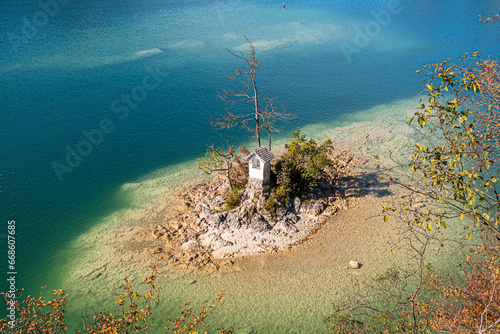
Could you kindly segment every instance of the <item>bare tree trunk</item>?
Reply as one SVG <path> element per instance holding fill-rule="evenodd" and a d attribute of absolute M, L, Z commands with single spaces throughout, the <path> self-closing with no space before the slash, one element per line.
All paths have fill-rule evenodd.
<path fill-rule="evenodd" d="M 255 119 L 255 123 L 256 127 L 255 132 L 258 148 L 259 147 L 261 146 L 260 135 L 260 113 L 258 104 L 258 100 L 257 89 L 255 80 L 256 72 L 254 72 L 251 76 L 251 80 L 254 92 L 254 96 L 253 97 L 254 101 Z"/>
<path fill-rule="evenodd" d="M 293 118 L 292 114 L 282 112 L 283 104 L 275 109 L 274 102 L 279 97 L 268 98 L 264 96 L 259 96 L 256 81 L 256 76 L 259 65 L 259 61 L 255 57 L 255 48 L 245 35 L 245 39 L 250 48 L 250 52 L 246 54 L 241 52 L 236 52 L 227 51 L 232 55 L 244 61 L 246 66 L 243 69 L 239 67 L 233 72 L 226 72 L 230 75 L 227 79 L 231 80 L 242 77 L 244 88 L 239 91 L 235 91 L 228 89 L 218 89 L 220 98 L 227 103 L 231 104 L 242 103 L 252 107 L 252 111 L 241 113 L 234 113 L 226 109 L 224 115 L 220 117 L 211 118 L 211 125 L 217 129 L 230 128 L 237 126 L 241 126 L 254 135 L 258 147 L 261 147 L 261 136 L 260 131 L 265 128 L 271 136 L 270 132 L 275 132 L 279 133 L 282 131 L 272 126 L 275 121 L 281 119 L 289 119 Z"/>
<path fill-rule="evenodd" d="M 270 152 L 271 150 L 271 131 L 269 130 L 267 130 L 268 134 L 268 148 Z"/>

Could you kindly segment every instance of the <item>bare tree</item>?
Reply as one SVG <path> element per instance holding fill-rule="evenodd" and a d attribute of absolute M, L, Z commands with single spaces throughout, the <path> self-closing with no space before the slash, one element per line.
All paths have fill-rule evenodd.
<path fill-rule="evenodd" d="M 275 121 L 281 119 L 292 119 L 296 117 L 292 114 L 283 112 L 284 104 L 282 104 L 275 108 L 275 101 L 279 99 L 278 97 L 268 98 L 264 97 L 266 104 L 265 111 L 261 112 L 262 122 L 262 128 L 265 129 L 268 135 L 268 149 L 271 150 L 271 133 L 273 132 L 278 133 L 282 133 L 283 130 L 275 127 Z"/>
<path fill-rule="evenodd" d="M 220 98 L 225 102 L 232 105 L 242 103 L 251 107 L 251 111 L 242 113 L 235 113 L 226 109 L 224 114 L 219 117 L 210 119 L 212 126 L 217 129 L 230 128 L 237 126 L 241 126 L 253 134 L 256 139 L 258 148 L 261 146 L 261 140 L 260 133 L 263 128 L 268 133 L 269 141 L 269 149 L 271 149 L 271 132 L 279 133 L 283 130 L 278 129 L 274 126 L 274 122 L 279 119 L 289 119 L 294 118 L 292 114 L 283 112 L 284 105 L 275 106 L 275 101 L 279 99 L 278 97 L 269 98 L 259 95 L 256 82 L 257 69 L 259 68 L 259 61 L 256 57 L 255 48 L 245 35 L 245 39 L 249 46 L 250 50 L 247 54 L 240 51 L 234 52 L 227 50 L 230 54 L 244 61 L 246 67 L 242 68 L 238 67 L 234 72 L 225 71 L 229 74 L 228 80 L 242 78 L 243 89 L 236 91 L 229 89 L 218 89 Z"/>

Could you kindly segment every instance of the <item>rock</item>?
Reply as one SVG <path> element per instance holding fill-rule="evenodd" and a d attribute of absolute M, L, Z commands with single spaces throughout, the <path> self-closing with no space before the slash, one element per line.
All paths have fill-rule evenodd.
<path fill-rule="evenodd" d="M 195 207 L 195 211 L 196 211 L 200 212 L 205 210 L 209 210 L 209 206 L 203 201 L 201 201 L 197 203 Z"/>
<path fill-rule="evenodd" d="M 198 244 L 197 242 L 193 240 L 190 240 L 186 242 L 181 245 L 181 248 L 184 250 L 188 250 L 193 248 L 197 246 L 198 246 Z"/>
<path fill-rule="evenodd" d="M 263 208 L 265 203 L 265 199 L 264 196 L 260 196 L 257 202 L 257 203 L 256 207 L 258 211 L 262 211 Z"/>
<path fill-rule="evenodd" d="M 227 212 L 220 212 L 218 213 L 217 213 L 213 215 L 216 220 L 214 221 L 218 222 L 222 222 L 225 221 L 225 220 L 227 216 Z"/>
<path fill-rule="evenodd" d="M 349 267 L 354 269 L 358 269 L 360 266 L 361 265 L 357 262 L 352 260 L 349 263 Z"/>
<path fill-rule="evenodd" d="M 183 225 L 177 222 L 175 222 L 171 225 L 173 229 L 177 230 L 181 230 L 183 226 Z"/>
<path fill-rule="evenodd" d="M 267 221 L 271 226 L 273 226 L 278 222 L 270 215 L 262 215 L 262 216 L 266 222 Z"/>
<path fill-rule="evenodd" d="M 245 192 L 244 197 L 245 199 L 249 199 L 252 200 L 255 196 L 256 194 L 254 190 L 252 189 L 251 189 L 247 192 Z"/>
<path fill-rule="evenodd" d="M 219 238 L 219 239 L 213 242 L 212 247 L 214 249 L 218 249 L 224 247 L 232 246 L 233 244 L 233 242 L 225 240 L 226 239 Z"/>
<path fill-rule="evenodd" d="M 316 216 L 322 213 L 327 205 L 321 200 L 319 200 L 314 203 L 306 204 L 302 204 L 300 211 L 303 214 Z"/>
<path fill-rule="evenodd" d="M 294 203 L 294 210 L 296 213 L 300 212 L 301 202 L 300 198 L 298 197 L 297 196 L 294 200 L 293 205 Z"/>
<path fill-rule="evenodd" d="M 347 199 L 342 198 L 337 200 L 335 205 L 336 205 L 338 209 L 347 209 L 348 205 L 347 201 L 345 200 Z"/>
<path fill-rule="evenodd" d="M 289 221 L 295 224 L 298 221 L 299 217 L 294 213 L 288 213 L 285 218 Z"/>
<path fill-rule="evenodd" d="M 163 248 L 159 247 L 157 247 L 151 250 L 151 254 L 158 254 L 163 252 Z"/>
<path fill-rule="evenodd" d="M 281 217 L 282 217 L 286 216 L 287 212 L 286 212 L 285 208 L 280 208 L 276 210 L 276 216 Z"/>
<path fill-rule="evenodd" d="M 226 223 L 231 227 L 236 229 L 240 229 L 245 223 L 245 219 L 241 217 L 237 217 L 236 215 L 232 214 L 231 218 L 228 214 L 228 218 L 226 219 Z"/>
<path fill-rule="evenodd" d="M 206 218 L 198 218 L 195 223 L 195 226 L 202 226 L 207 224 Z"/>
<path fill-rule="evenodd" d="M 274 228 L 268 223 L 268 222 L 263 219 L 260 218 L 260 217 L 257 219 L 253 218 L 251 225 L 253 231 L 262 233 L 270 230 Z"/>
<path fill-rule="evenodd" d="M 207 216 L 206 218 L 209 224 L 213 225 L 215 227 L 220 227 L 221 225 L 225 220 L 228 213 L 226 212 L 221 212 L 211 215 Z"/>
<path fill-rule="evenodd" d="M 338 208 L 333 206 L 329 206 L 325 209 L 327 210 L 324 210 L 322 214 L 325 216 L 330 217 L 335 214 L 338 210 Z"/>
<path fill-rule="evenodd" d="M 337 198 L 336 196 L 332 196 L 328 197 L 326 201 L 329 205 L 333 205 L 336 202 Z"/>
<path fill-rule="evenodd" d="M 236 216 L 233 212 L 229 212 L 226 217 L 226 224 L 230 227 L 236 228 L 240 228 L 241 226 L 240 217 Z"/>
<path fill-rule="evenodd" d="M 263 216 L 259 214 L 254 215 L 251 219 L 251 224 L 255 224 L 259 222 L 260 221 L 264 220 Z"/>
<path fill-rule="evenodd" d="M 215 250 L 224 247 L 231 246 L 234 244 L 230 241 L 228 241 L 222 238 L 219 232 L 213 231 L 208 233 L 204 234 L 199 237 L 200 243 L 202 246 L 206 247 L 210 247 Z"/>
<path fill-rule="evenodd" d="M 205 247 L 208 247 L 212 245 L 218 240 L 221 238 L 219 233 L 215 231 L 211 231 L 213 232 L 210 232 L 200 235 L 199 240 L 200 240 L 200 244 Z"/>
<path fill-rule="evenodd" d="M 307 214 L 312 211 L 312 204 L 303 204 L 300 209 L 300 213 L 303 214 Z"/>
<path fill-rule="evenodd" d="M 315 215 L 317 215 L 321 214 L 324 210 L 326 206 L 326 204 L 321 200 L 320 200 L 315 203 L 314 203 L 313 207 L 313 211 Z"/>
<path fill-rule="evenodd" d="M 286 219 L 282 219 L 274 226 L 273 231 L 274 234 L 283 234 L 294 233 L 298 232 L 298 230 L 294 225 L 290 223 L 290 221 Z"/>
<path fill-rule="evenodd" d="M 166 234 L 168 230 L 164 227 L 160 225 L 155 225 L 152 229 L 152 233 L 154 237 L 159 238 Z"/>

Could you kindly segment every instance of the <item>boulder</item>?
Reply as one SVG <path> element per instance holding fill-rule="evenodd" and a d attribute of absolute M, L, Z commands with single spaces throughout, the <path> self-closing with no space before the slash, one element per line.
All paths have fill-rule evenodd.
<path fill-rule="evenodd" d="M 212 246 L 215 242 L 221 238 L 220 235 L 220 233 L 216 231 L 213 231 L 200 235 L 199 239 L 202 246 L 207 247 Z"/>
<path fill-rule="evenodd" d="M 231 226 L 232 222 L 234 222 L 238 217 L 232 212 L 228 212 L 226 216 L 225 221 L 227 224 Z"/>
<path fill-rule="evenodd" d="M 241 217 L 236 216 L 234 213 L 231 212 L 227 214 L 226 220 L 226 224 L 230 227 L 238 229 L 242 226 L 244 219 Z"/>
<path fill-rule="evenodd" d="M 206 272 L 211 273 L 216 271 L 220 268 L 216 264 L 212 262 L 207 262 L 209 263 L 205 264 L 204 269 Z"/>
<path fill-rule="evenodd" d="M 294 213 L 288 213 L 285 218 L 289 221 L 294 224 L 298 221 L 299 217 Z"/>
<path fill-rule="evenodd" d="M 256 207 L 258 211 L 262 211 L 265 203 L 265 199 L 264 196 L 260 196 L 257 202 Z"/>
<path fill-rule="evenodd" d="M 349 262 L 349 267 L 354 269 L 358 269 L 360 266 L 361 265 L 357 262 L 352 260 L 350 261 Z"/>
<path fill-rule="evenodd" d="M 320 200 L 313 204 L 313 212 L 316 216 L 317 215 L 321 214 L 324 210 L 326 206 L 326 204 L 321 200 Z"/>
<path fill-rule="evenodd" d="M 281 217 L 282 217 L 286 216 L 287 212 L 286 212 L 285 208 L 280 207 L 280 208 L 276 210 L 276 216 Z"/>
<path fill-rule="evenodd" d="M 323 212 L 322 214 L 325 216 L 330 217 L 334 215 L 338 210 L 339 209 L 335 206 L 328 206 Z"/>
<path fill-rule="evenodd" d="M 181 245 L 181 248 L 184 250 L 188 250 L 196 247 L 198 244 L 197 242 L 193 240 L 189 240 Z"/>
<path fill-rule="evenodd" d="M 227 212 L 222 212 L 207 216 L 206 219 L 209 223 L 214 225 L 215 226 L 219 227 L 225 220 L 227 215 Z"/>
<path fill-rule="evenodd" d="M 319 200 L 314 203 L 306 204 L 302 204 L 300 211 L 303 214 L 311 215 L 316 216 L 322 213 L 327 205 L 321 200 Z"/>
<path fill-rule="evenodd" d="M 308 214 L 312 209 L 312 204 L 308 203 L 309 204 L 302 204 L 300 208 L 300 213 L 303 214 Z"/>
<path fill-rule="evenodd" d="M 252 218 L 251 227 L 253 231 L 262 233 L 270 230 L 274 228 L 265 220 L 259 214 L 259 217 L 255 217 L 253 220 Z"/>
<path fill-rule="evenodd" d="M 217 240 L 211 245 L 213 249 L 218 249 L 223 247 L 232 246 L 233 244 L 233 242 L 220 238 Z"/>
<path fill-rule="evenodd" d="M 262 215 L 262 216 L 268 223 L 269 224 L 270 224 L 273 228 L 275 224 L 276 226 L 277 221 L 270 215 Z"/>
<path fill-rule="evenodd" d="M 293 202 L 294 207 L 294 211 L 297 213 L 300 212 L 301 202 L 300 198 L 298 197 L 296 197 Z"/>
<path fill-rule="evenodd" d="M 290 221 L 286 219 L 281 219 L 283 220 L 278 221 L 274 227 L 273 229 L 273 233 L 276 234 L 283 234 L 294 233 L 298 232 L 298 230 Z"/>

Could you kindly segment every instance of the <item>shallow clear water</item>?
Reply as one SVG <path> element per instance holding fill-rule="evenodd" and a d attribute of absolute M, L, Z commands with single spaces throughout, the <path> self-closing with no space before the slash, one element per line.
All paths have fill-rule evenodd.
<path fill-rule="evenodd" d="M 258 82 L 261 93 L 286 100 L 286 110 L 297 115 L 296 119 L 281 124 L 285 131 L 281 138 L 288 136 L 296 127 L 309 125 L 309 137 L 333 126 L 343 126 L 381 116 L 375 112 L 394 102 L 411 100 L 411 96 L 420 92 L 422 78 L 414 71 L 423 65 L 478 50 L 484 54 L 498 55 L 500 34 L 496 25 L 479 25 L 478 16 L 494 14 L 500 2 L 402 1 L 394 8 L 388 8 L 388 1 L 307 1 L 287 3 L 286 11 L 275 1 L 94 1 L 70 1 L 43 9 L 39 2 L 26 0 L 0 4 L 0 114 L 0 197 L 1 221 L 17 220 L 17 286 L 36 294 L 40 286 L 60 287 L 72 265 L 71 249 L 74 241 L 114 212 L 135 205 L 129 194 L 118 191 L 123 184 L 147 178 L 203 155 L 208 142 L 217 140 L 219 133 L 210 128 L 209 119 L 223 110 L 224 105 L 217 97 L 216 87 L 227 87 L 226 75 L 220 66 L 230 70 L 241 64 L 224 50 L 244 49 L 244 34 L 255 44 L 261 63 Z M 250 136 L 241 130 L 223 132 L 236 144 L 252 142 Z M 94 138 L 96 144 L 86 147 L 87 134 L 101 127 L 108 132 Z M 4 255 L 7 229 L 0 232 Z M 79 149 L 82 153 L 81 161 L 68 153 Z M 125 102 L 126 95 L 135 96 L 136 101 Z M 8 287 L 1 279 L 0 291 Z M 61 170 L 69 162 L 75 167 Z"/>

